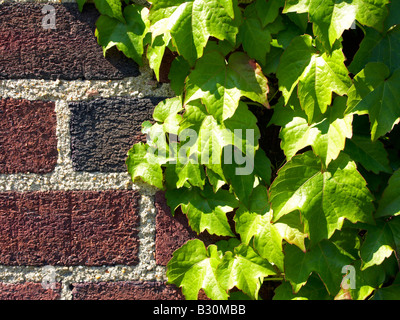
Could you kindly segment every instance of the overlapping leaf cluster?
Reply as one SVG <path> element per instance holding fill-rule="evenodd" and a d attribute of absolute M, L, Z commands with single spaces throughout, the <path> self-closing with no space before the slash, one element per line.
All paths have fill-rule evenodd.
<path fill-rule="evenodd" d="M 143 124 L 149 142 L 136 144 L 128 153 L 127 166 L 133 179 L 140 179 L 165 191 L 169 207 L 187 214 L 190 227 L 198 233 L 206 232 L 226 238 L 206 247 L 201 240 L 191 240 L 176 251 L 168 265 L 168 281 L 180 287 L 187 299 L 196 299 L 201 288 L 212 299 L 246 298 L 258 299 L 263 281 L 282 281 L 275 291 L 274 299 L 400 299 L 399 253 L 400 247 L 400 188 L 399 131 L 397 126 L 400 116 L 400 0 L 376 0 L 262 0 L 248 1 L 226 0 L 154 0 L 144 6 L 121 0 L 93 0 L 101 15 L 97 22 L 96 36 L 105 53 L 114 46 L 141 65 L 146 60 L 158 80 L 161 62 L 167 49 L 176 53 L 169 75 L 176 97 L 161 102 L 154 110 L 154 122 Z M 260 146 L 261 129 L 271 125 L 280 127 L 281 148 L 286 160 L 283 164 L 272 163 Z M 364 33 L 359 49 L 354 56 L 346 56 L 343 37 L 345 33 Z M 271 123 L 261 122 L 248 107 L 256 105 L 261 109 L 273 109 Z M 354 267 L 353 287 L 343 281 L 345 265 Z M 254 159 L 250 172 L 246 172 L 246 159 Z M 87 0 L 77 0 L 81 9 Z M 243 161 L 225 161 L 236 156 Z"/>

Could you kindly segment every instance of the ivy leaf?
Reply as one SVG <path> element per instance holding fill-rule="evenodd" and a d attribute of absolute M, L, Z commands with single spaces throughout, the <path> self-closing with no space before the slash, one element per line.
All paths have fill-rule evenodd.
<path fill-rule="evenodd" d="M 269 207 L 267 189 L 263 186 L 260 185 L 255 188 L 252 194 L 249 198 L 249 209 L 242 206 L 236 212 L 234 219 L 236 223 L 236 231 L 240 234 L 242 242 L 249 246 L 250 241 L 253 240 L 254 249 L 260 254 L 260 256 L 266 259 L 271 263 L 275 264 L 279 269 L 283 271 L 283 263 L 282 238 L 280 233 L 274 224 L 271 223 L 272 214 Z"/>
<path fill-rule="evenodd" d="M 179 124 L 182 120 L 182 116 L 178 113 L 183 110 L 182 102 L 180 97 L 175 97 L 173 98 L 166 99 L 160 102 L 155 108 L 153 112 L 153 119 L 158 122 L 162 124 L 164 132 L 173 134 L 178 135 L 179 128 Z"/>
<path fill-rule="evenodd" d="M 289 281 L 284 281 L 280 286 L 275 289 L 274 294 L 273 300 L 331 300 L 332 298 L 328 293 L 322 281 L 316 274 L 312 273 L 308 279 L 306 284 L 296 293 L 293 293 L 293 289 Z"/>
<path fill-rule="evenodd" d="M 305 223 L 309 230 L 310 239 L 313 243 L 317 243 L 323 239 L 329 239 L 336 229 L 341 229 L 345 218 L 354 223 L 358 221 L 367 222 L 372 222 L 372 213 L 374 209 L 372 202 L 373 198 L 366 186 L 366 182 L 357 170 L 356 165 L 347 155 L 341 154 L 338 159 L 332 162 L 326 170 L 322 170 L 321 161 L 310 151 L 301 155 L 293 157 L 279 172 L 270 189 L 270 198 L 271 206 L 274 212 L 274 221 L 295 210 L 300 210 Z"/>
<path fill-rule="evenodd" d="M 98 40 L 98 42 L 103 48 L 104 56 L 108 49 L 115 46 L 129 58 L 131 58 L 140 65 L 142 65 L 142 56 L 144 51 L 143 42 L 148 30 L 148 21 L 146 17 L 149 9 L 136 7 L 133 5 L 127 5 L 123 12 L 126 22 L 126 24 L 118 20 L 105 15 L 100 16 L 96 23 L 96 30 L 95 34 Z"/>
<path fill-rule="evenodd" d="M 234 170 L 234 175 L 247 175 L 252 174 L 254 167 L 250 160 L 253 160 L 255 151 L 258 146 L 258 141 L 260 134 L 254 115 L 249 111 L 247 106 L 244 102 L 239 102 L 236 112 L 231 118 L 226 120 L 223 124 L 218 123 L 214 116 L 209 114 L 207 109 L 198 101 L 192 101 L 184 107 L 186 111 L 183 115 L 183 120 L 180 124 L 180 138 L 193 132 L 193 136 L 179 152 L 195 159 L 200 163 L 205 165 L 219 175 L 224 178 L 223 170 L 221 166 L 222 162 L 228 163 L 227 157 L 222 158 L 224 147 L 233 146 L 226 154 L 230 155 L 230 163 L 240 163 L 236 160 L 245 160 L 245 167 L 242 169 Z M 235 157 L 231 154 L 236 150 Z M 188 128 L 195 131 L 187 131 Z"/>
<path fill-rule="evenodd" d="M 372 142 L 370 137 L 366 136 L 356 135 L 346 141 L 346 145 L 345 152 L 355 161 L 361 164 L 364 168 L 377 174 L 380 172 L 391 173 L 393 172 L 389 164 L 388 156 L 387 152 L 384 147 L 383 143 L 376 141 Z"/>
<path fill-rule="evenodd" d="M 189 241 L 179 249 L 173 253 L 173 258 L 167 263 L 167 272 L 168 282 L 182 288 L 182 292 L 188 300 L 197 300 L 200 289 L 204 289 L 204 291 L 209 298 L 219 300 L 225 300 L 229 297 L 226 292 L 221 286 L 216 277 L 218 265 L 221 263 L 221 258 L 216 246 L 211 244 L 207 249 L 201 240 L 196 239 Z"/>
<path fill-rule="evenodd" d="M 259 19 L 261 20 L 263 28 L 269 24 L 274 22 L 277 17 L 278 17 L 279 13 L 279 9 L 284 6 L 284 1 L 282 0 L 257 0 L 255 3 L 255 7 L 256 11 L 255 12 Z"/>
<path fill-rule="evenodd" d="M 395 216 L 400 215 L 400 169 L 394 173 L 390 179 L 387 187 L 383 193 L 382 197 L 380 201 L 378 209 L 375 215 L 376 218 L 387 216 Z"/>
<path fill-rule="evenodd" d="M 394 282 L 391 285 L 377 290 L 372 298 L 372 300 L 400 300 L 400 273 L 399 273 L 396 278 Z"/>
<path fill-rule="evenodd" d="M 172 42 L 179 54 L 192 64 L 203 55 L 203 50 L 207 43 L 209 37 L 214 37 L 220 40 L 226 40 L 235 45 L 236 35 L 238 31 L 238 21 L 240 21 L 240 12 L 232 12 L 237 6 L 231 5 L 232 1 L 224 0 L 197 0 L 191 1 L 177 0 L 163 0 L 161 1 L 154 1 L 150 9 L 150 20 L 152 25 L 151 29 L 153 37 L 163 34 L 170 34 Z"/>
<path fill-rule="evenodd" d="M 361 260 L 354 261 L 355 281 L 355 288 L 341 289 L 335 299 L 339 299 L 342 297 L 349 298 L 353 300 L 363 300 L 369 297 L 374 290 L 378 289 L 385 280 L 386 275 L 384 270 L 382 267 L 374 266 L 362 271 L 361 266 Z"/>
<path fill-rule="evenodd" d="M 254 173 L 259 177 L 269 186 L 271 182 L 272 170 L 271 166 L 272 166 L 270 159 L 266 156 L 265 152 L 264 152 L 261 148 L 256 151 L 254 162 Z"/>
<path fill-rule="evenodd" d="M 345 116 L 346 102 L 346 98 L 342 97 L 337 97 L 334 101 L 333 106 L 329 107 L 323 119 L 316 123 L 308 124 L 306 114 L 299 108 L 297 99 L 290 99 L 295 102 L 286 107 L 278 104 L 274 109 L 274 115 L 270 122 L 282 127 L 280 134 L 281 142 L 281 146 L 288 160 L 289 160 L 300 150 L 308 146 L 312 146 L 315 154 L 321 157 L 325 166 L 328 166 L 331 161 L 336 159 L 345 147 L 346 138 L 352 138 L 352 127 L 353 115 L 349 114 Z"/>
<path fill-rule="evenodd" d="M 226 63 L 225 58 L 220 52 L 212 51 L 205 54 L 202 58 L 197 61 L 195 68 L 190 74 L 186 80 L 184 104 L 199 99 L 203 102 L 209 112 L 220 122 L 231 117 L 235 112 L 241 97 L 244 96 L 265 106 L 269 106 L 267 96 L 268 90 L 268 79 L 262 74 L 260 66 L 248 58 L 244 53 L 238 52 L 233 53 L 229 58 L 228 63 Z"/>
<path fill-rule="evenodd" d="M 186 111 L 183 115 L 183 120 L 181 124 L 180 132 L 179 136 L 181 141 L 186 141 L 184 137 L 189 136 L 189 141 L 185 143 L 183 147 L 179 150 L 179 154 L 186 154 L 186 158 L 194 158 L 198 163 L 203 164 L 217 173 L 223 176 L 221 167 L 222 159 L 222 153 L 224 147 L 233 143 L 233 135 L 222 125 L 218 123 L 213 116 L 209 114 L 205 107 L 198 101 L 194 101 L 184 107 Z M 193 132 L 186 129 L 194 130 Z M 180 161 L 184 162 L 184 159 Z"/>
<path fill-rule="evenodd" d="M 368 226 L 365 240 L 361 248 L 360 253 L 363 262 L 362 271 L 374 265 L 379 265 L 387 258 L 391 256 L 393 252 L 397 252 L 400 247 L 400 217 L 396 217 L 388 221 L 377 221 L 375 226 Z"/>
<path fill-rule="evenodd" d="M 122 13 L 122 4 L 120 0 L 94 0 L 95 5 L 97 9 L 102 15 L 106 15 L 110 17 L 110 18 L 114 18 L 118 20 L 123 23 L 126 23 Z"/>
<path fill-rule="evenodd" d="M 88 1 L 86 0 L 76 0 L 76 3 L 77 1 L 79 11 L 82 12 L 84 4 Z"/>
<path fill-rule="evenodd" d="M 400 68 L 400 25 L 399 25 L 385 33 L 381 33 L 373 29 L 367 29 L 365 36 L 352 62 L 349 67 L 349 70 L 354 74 L 361 72 L 364 67 L 370 62 L 381 62 L 388 66 L 391 72 L 392 72 Z"/>
<path fill-rule="evenodd" d="M 305 243 L 305 239 L 309 236 L 305 230 L 305 227 L 301 220 L 301 216 L 299 211 L 295 211 L 281 217 L 280 219 L 273 224 L 280 234 L 282 238 L 286 240 L 288 243 L 296 245 L 299 248 L 304 252 L 306 251 Z"/>
<path fill-rule="evenodd" d="M 141 178 L 145 182 L 150 184 L 160 189 L 163 189 L 163 173 L 160 165 L 156 159 L 155 156 L 148 152 L 148 146 L 142 143 L 138 143 L 133 146 L 128 152 L 128 156 L 126 162 L 129 174 L 131 175 L 133 182 L 137 178 Z"/>
<path fill-rule="evenodd" d="M 371 136 L 373 141 L 389 132 L 398 121 L 400 117 L 400 69 L 398 69 L 391 75 L 387 66 L 381 63 L 369 63 L 354 79 L 354 83 L 349 92 L 348 108 L 347 113 L 352 112 L 360 114 L 369 114 L 371 126 Z"/>
<path fill-rule="evenodd" d="M 317 244 L 305 253 L 295 246 L 289 244 L 285 246 L 285 279 L 291 283 L 294 293 L 296 293 L 306 284 L 309 277 L 312 272 L 316 272 L 323 282 L 329 294 L 334 296 L 339 292 L 342 279 L 342 267 L 348 265 L 353 261 L 348 256 L 343 254 L 333 243 L 325 240 Z"/>
<path fill-rule="evenodd" d="M 258 293 L 264 277 L 277 274 L 273 267 L 269 262 L 262 258 L 250 247 L 244 244 L 242 244 L 234 249 L 234 252 L 227 251 L 222 259 L 222 261 L 217 270 L 217 279 L 224 288 L 228 290 L 236 287 L 242 291 L 253 299 L 258 299 Z"/>
<path fill-rule="evenodd" d="M 188 216 L 189 224 L 195 232 L 200 233 L 206 230 L 211 234 L 214 234 L 224 236 L 234 236 L 231 230 L 226 214 L 238 206 L 238 203 L 233 194 L 230 193 L 226 190 L 221 189 L 214 193 L 212 187 L 208 185 L 204 185 L 204 190 L 194 187 L 188 189 L 186 188 L 167 190 L 166 195 L 168 205 L 174 210 L 180 205 L 183 213 L 184 213 Z"/>
<path fill-rule="evenodd" d="M 308 116 L 309 123 L 311 123 L 317 114 L 325 113 L 332 100 L 332 92 L 341 95 L 345 95 L 351 85 L 351 81 L 348 75 L 348 71 L 344 64 L 344 58 L 340 41 L 336 42 L 330 55 L 326 53 L 319 53 L 312 43 L 312 37 L 308 35 L 304 35 L 294 39 L 283 54 L 277 72 L 277 76 L 279 80 L 279 87 L 285 99 L 285 104 L 287 104 L 295 88 L 298 84 L 298 94 L 302 108 Z"/>
<path fill-rule="evenodd" d="M 177 94 L 175 95 L 181 95 L 183 91 L 185 84 L 185 80 L 188 75 L 189 75 L 190 71 L 190 66 L 188 62 L 181 56 L 178 56 L 173 60 L 168 77 L 170 81 L 170 86 L 173 91 Z"/>
<path fill-rule="evenodd" d="M 326 48 L 330 49 L 333 45 L 341 36 L 345 29 L 349 29 L 356 19 L 362 24 L 371 27 L 375 28 L 380 31 L 383 31 L 383 23 L 387 15 L 387 10 L 386 5 L 390 0 L 380 0 L 376 1 L 370 0 L 334 1 L 336 0 L 287 0 L 283 13 L 291 12 L 304 13 L 308 12 L 310 21 L 313 22 L 314 33 Z"/>
<path fill-rule="evenodd" d="M 266 63 L 267 54 L 270 50 L 270 43 L 272 39 L 271 35 L 267 27 L 266 29 L 265 27 L 257 16 L 256 2 L 247 6 L 244 12 L 244 20 L 239 29 L 238 37 L 238 41 L 241 42 L 244 50 L 250 57 L 258 61 L 261 65 L 265 65 Z M 258 3 L 262 2 L 267 3 L 264 1 L 258 1 Z"/>
<path fill-rule="evenodd" d="M 284 270 L 283 265 L 283 261 L 284 257 L 282 249 L 282 238 L 278 229 L 271 223 L 270 218 L 271 218 L 268 214 L 264 215 L 260 215 L 248 212 L 240 211 L 237 216 L 237 221 L 240 225 L 240 228 L 248 228 L 250 221 L 253 229 L 253 242 L 254 248 L 259 254 L 262 257 L 278 267 L 282 271 Z M 242 223 L 246 220 L 246 224 Z M 248 232 L 247 235 L 252 234 Z"/>
<path fill-rule="evenodd" d="M 184 164 L 178 162 L 175 164 L 168 165 L 165 174 L 168 184 L 167 186 L 171 186 L 174 188 L 181 188 L 188 183 L 190 184 L 187 186 L 193 186 L 198 187 L 202 190 L 205 183 L 205 174 L 203 166 L 195 163 L 189 160 Z"/>
<path fill-rule="evenodd" d="M 159 75 L 160 68 L 165 51 L 166 48 L 170 41 L 170 37 L 167 33 L 166 35 L 162 35 L 158 36 L 148 45 L 147 50 L 147 56 L 149 64 L 149 65 L 154 72 L 155 75 L 158 82 L 160 80 Z"/>

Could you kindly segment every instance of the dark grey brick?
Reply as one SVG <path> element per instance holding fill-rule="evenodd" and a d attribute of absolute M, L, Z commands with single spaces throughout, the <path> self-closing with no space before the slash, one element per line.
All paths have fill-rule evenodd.
<path fill-rule="evenodd" d="M 129 149 L 136 143 L 140 141 L 145 141 L 145 137 L 141 132 L 142 123 L 147 120 L 151 120 L 154 107 L 164 98 L 120 98 L 98 99 L 90 101 L 74 102 L 69 104 L 71 112 L 70 133 L 71 131 L 71 147 L 73 167 L 75 171 L 102 172 L 123 172 L 127 170 L 125 165 L 126 155 Z"/>

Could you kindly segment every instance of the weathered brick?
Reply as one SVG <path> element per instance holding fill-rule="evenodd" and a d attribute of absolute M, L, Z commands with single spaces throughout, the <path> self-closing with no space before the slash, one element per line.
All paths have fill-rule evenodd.
<path fill-rule="evenodd" d="M 36 192 L 24 193 L 9 192 L 5 193 L 0 193 L 0 263 L 7 265 L 35 265 L 58 264 L 65 264 L 70 251 L 70 214 L 71 208 L 69 198 L 62 192 Z"/>
<path fill-rule="evenodd" d="M 99 14 L 93 5 L 86 5 L 82 14 L 78 10 L 76 4 L 50 4 L 55 8 L 56 20 L 56 29 L 43 29 L 42 20 L 45 15 L 41 13 L 44 4 L 32 3 L 10 3 L 0 5 L 0 79 L 64 79 L 68 80 L 81 79 L 119 79 L 130 76 L 136 76 L 140 74 L 137 64 L 132 60 L 125 57 L 122 53 L 115 49 L 110 50 L 105 59 L 102 50 L 94 36 L 95 24 Z"/>
<path fill-rule="evenodd" d="M 166 202 L 164 192 L 158 191 L 155 196 L 155 206 L 157 210 L 156 221 L 156 252 L 155 256 L 157 264 L 165 266 L 172 257 L 174 251 L 178 249 L 188 241 L 196 238 L 202 240 L 207 245 L 214 243 L 219 240 L 226 239 L 226 237 L 222 237 L 211 235 L 206 231 L 203 232 L 198 235 L 191 229 L 188 223 L 187 216 L 183 214 L 180 210 L 177 210 L 173 217 L 169 207 Z"/>
<path fill-rule="evenodd" d="M 22 193 L 12 192 L 0 193 L 0 264 L 7 265 L 89 265 L 97 266 L 105 264 L 123 264 L 132 265 L 138 262 L 138 245 L 137 228 L 139 223 L 138 212 L 138 194 L 133 191 L 103 191 L 99 192 L 89 191 L 52 191 L 50 192 L 32 192 Z"/>
<path fill-rule="evenodd" d="M 56 300 L 60 299 L 60 293 L 61 287 L 60 283 L 56 283 L 56 289 L 44 289 L 41 283 L 26 282 L 24 283 L 16 283 L 18 284 L 10 283 L 0 283 L 0 300 Z"/>
<path fill-rule="evenodd" d="M 37 173 L 47 173 L 53 171 L 57 162 L 57 157 L 56 118 L 54 102 L 33 101 L 10 99 L 0 99 L 0 173 L 24 173 L 28 172 Z"/>
<path fill-rule="evenodd" d="M 73 284 L 74 288 L 72 291 L 73 300 L 182 300 L 183 296 L 180 290 L 173 285 L 167 285 L 161 282 L 150 282 L 128 281 L 120 281 L 118 282 L 81 283 L 77 284 Z"/>
<path fill-rule="evenodd" d="M 72 237 L 70 258 L 67 264 L 83 265 L 113 265 L 118 264 L 133 265 L 138 262 L 138 248 L 139 244 L 137 235 L 138 231 L 139 218 L 138 213 L 138 194 L 131 191 L 114 191 L 92 192 L 75 192 L 71 193 L 72 216 L 71 225 L 71 231 Z"/>
<path fill-rule="evenodd" d="M 73 166 L 75 171 L 104 172 L 123 172 L 127 171 L 125 163 L 127 153 L 134 143 L 141 141 L 145 141 L 145 137 L 141 132 L 143 122 L 152 119 L 152 113 L 155 107 L 163 98 L 119 98 L 99 99 L 90 101 L 74 102 L 69 104 L 71 112 L 70 133 L 71 131 L 71 147 Z"/>

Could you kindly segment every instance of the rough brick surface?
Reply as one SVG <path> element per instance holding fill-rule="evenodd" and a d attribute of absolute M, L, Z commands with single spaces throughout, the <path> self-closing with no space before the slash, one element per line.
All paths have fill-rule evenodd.
<path fill-rule="evenodd" d="M 71 248 L 71 255 L 69 260 L 69 264 L 83 265 L 113 265 L 118 264 L 133 265 L 138 262 L 138 247 L 139 243 L 137 237 L 139 220 L 138 213 L 138 195 L 130 191 L 104 191 L 102 192 L 75 192 L 71 193 L 72 216 L 71 223 L 71 233 L 72 237 Z"/>
<path fill-rule="evenodd" d="M 7 265 L 90 265 L 97 266 L 105 264 L 123 264 L 132 265 L 137 263 L 138 246 L 137 229 L 139 221 L 138 214 L 138 194 L 132 191 L 70 192 L 55 191 L 51 192 L 36 192 L 20 193 L 12 192 L 0 193 L 0 264 Z"/>
<path fill-rule="evenodd" d="M 61 286 L 58 282 L 55 289 L 44 289 L 41 283 L 25 282 L 27 283 L 16 284 L 12 284 L 0 283 L 0 300 L 55 300 L 60 299 L 60 292 Z"/>
<path fill-rule="evenodd" d="M 127 153 L 134 143 L 141 141 L 145 141 L 145 136 L 141 133 L 142 123 L 146 120 L 151 120 L 154 108 L 163 98 L 110 98 L 70 103 L 71 115 L 70 129 L 71 135 L 71 147 L 73 166 L 75 171 L 104 172 L 126 172 L 126 167 L 125 162 Z"/>
<path fill-rule="evenodd" d="M 56 116 L 54 109 L 54 102 L 33 101 L 9 99 L 0 99 L 0 173 L 24 173 L 28 172 L 37 173 L 45 173 L 53 171 L 57 162 Z"/>
<path fill-rule="evenodd" d="M 206 246 L 219 240 L 226 239 L 222 237 L 211 235 L 207 232 L 203 232 L 198 235 L 190 228 L 186 215 L 178 210 L 173 217 L 171 211 L 166 202 L 164 192 L 156 192 L 155 199 L 155 205 L 157 210 L 156 223 L 156 252 L 155 256 L 157 264 L 165 266 L 172 257 L 174 251 L 178 249 L 188 241 L 197 238 L 203 241 Z"/>
<path fill-rule="evenodd" d="M 43 29 L 42 24 L 43 17 L 42 8 L 45 4 L 27 3 L 0 4 L 0 79 L 64 79 L 68 80 L 79 79 L 120 79 L 126 77 L 139 75 L 137 64 L 115 49 L 107 54 L 107 58 L 103 57 L 102 48 L 98 45 L 94 35 L 95 23 L 99 15 L 93 5 L 86 5 L 82 14 L 78 10 L 76 4 L 50 4 L 55 8 L 56 24 L 56 29 Z"/>
<path fill-rule="evenodd" d="M 147 282 L 125 281 L 121 281 L 119 282 L 107 282 L 74 284 L 74 288 L 72 292 L 73 296 L 73 300 L 179 300 L 183 299 L 181 291 L 172 285 L 167 285 L 161 282 Z"/>

